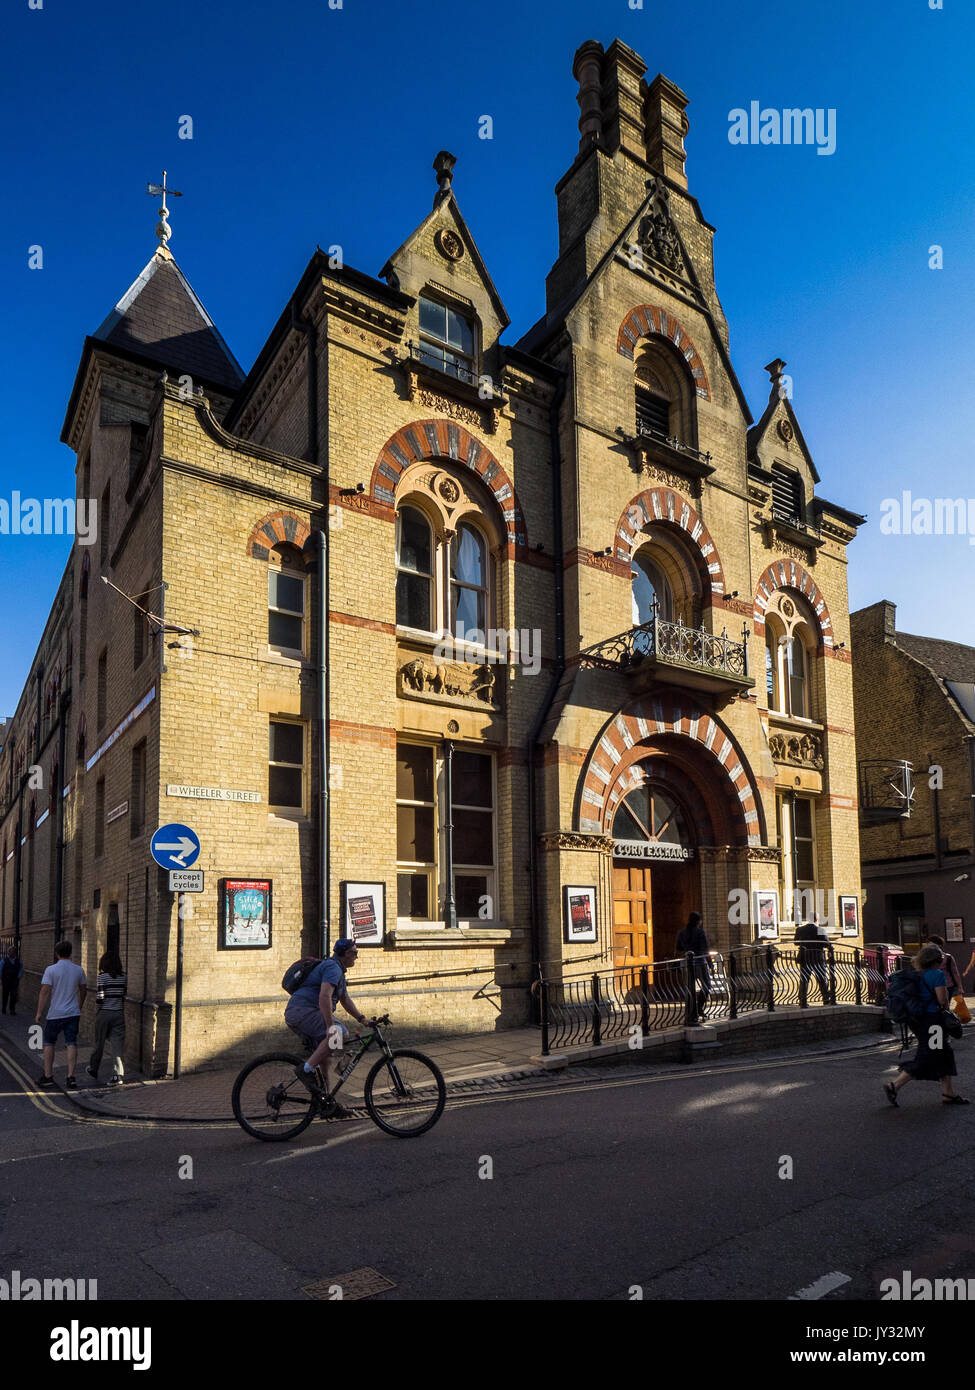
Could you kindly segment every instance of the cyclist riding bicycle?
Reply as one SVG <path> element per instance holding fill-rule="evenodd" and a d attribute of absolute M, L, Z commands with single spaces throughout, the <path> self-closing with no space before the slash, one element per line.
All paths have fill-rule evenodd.
<path fill-rule="evenodd" d="M 320 1090 L 315 1072 L 317 1067 L 324 1066 L 326 1090 L 332 1089 L 336 1077 L 329 1072 L 334 1066 L 334 1055 L 349 1037 L 349 1027 L 333 1018 L 335 1005 L 341 1003 L 345 1011 L 361 1024 L 366 1022 L 365 1016 L 358 1010 L 347 991 L 346 972 L 355 962 L 358 952 L 353 939 L 341 938 L 334 945 L 332 956 L 314 967 L 300 987 L 294 991 L 285 1011 L 285 1022 L 297 1035 L 310 1038 L 316 1047 L 306 1062 L 296 1067 L 295 1074 L 314 1095 Z M 338 1118 L 350 1117 L 351 1112 L 335 1102 L 328 1113 Z"/>

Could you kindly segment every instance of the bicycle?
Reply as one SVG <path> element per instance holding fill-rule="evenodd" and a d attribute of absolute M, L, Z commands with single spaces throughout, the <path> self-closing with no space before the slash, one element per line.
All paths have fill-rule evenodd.
<path fill-rule="evenodd" d="M 343 1050 L 339 1076 L 331 1092 L 323 1087 L 314 1095 L 295 1074 L 295 1068 L 303 1063 L 303 1058 L 282 1052 L 265 1054 L 251 1061 L 236 1078 L 232 1095 L 233 1112 L 239 1124 L 251 1137 L 270 1142 L 289 1140 L 303 1132 L 319 1113 L 328 1118 L 337 1095 L 368 1050 L 377 1043 L 382 1053 L 365 1079 L 364 1104 L 371 1119 L 383 1131 L 395 1137 L 416 1137 L 428 1131 L 441 1117 L 446 1103 L 445 1081 L 437 1065 L 425 1055 L 409 1048 L 393 1052 L 381 1029 L 389 1025 L 389 1014 L 367 1021 L 369 1033 L 352 1038 L 350 1047 Z"/>

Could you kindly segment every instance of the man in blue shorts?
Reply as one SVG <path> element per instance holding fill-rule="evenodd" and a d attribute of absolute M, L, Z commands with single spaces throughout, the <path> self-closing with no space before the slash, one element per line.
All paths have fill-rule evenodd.
<path fill-rule="evenodd" d="M 39 1088 L 53 1087 L 53 1065 L 56 1045 L 59 1035 L 63 1029 L 67 1052 L 67 1074 L 65 1084 L 66 1089 L 78 1089 L 74 1073 L 77 1055 L 77 1041 L 81 1012 L 87 993 L 86 975 L 83 969 L 71 961 L 72 943 L 64 938 L 54 946 L 58 960 L 44 971 L 34 1022 L 41 1024 L 46 1009 L 48 1017 L 44 1025 L 43 1042 L 44 1075 L 38 1081 Z"/>
<path fill-rule="evenodd" d="M 354 941 L 348 938 L 340 938 L 334 945 L 332 957 L 322 961 L 310 971 L 305 981 L 292 995 L 285 1012 L 285 1022 L 297 1035 L 309 1037 L 316 1045 L 308 1061 L 296 1067 L 296 1076 L 315 1094 L 320 1088 L 314 1071 L 320 1066 L 324 1067 L 326 1088 L 331 1090 L 335 1077 L 329 1072 L 335 1056 L 349 1036 L 349 1030 L 343 1023 L 334 1021 L 334 1006 L 341 1001 L 345 1010 L 361 1024 L 366 1021 L 353 1002 L 346 989 L 346 971 L 354 964 L 358 953 Z M 340 1118 L 348 1117 L 350 1112 L 335 1102 L 328 1114 Z"/>

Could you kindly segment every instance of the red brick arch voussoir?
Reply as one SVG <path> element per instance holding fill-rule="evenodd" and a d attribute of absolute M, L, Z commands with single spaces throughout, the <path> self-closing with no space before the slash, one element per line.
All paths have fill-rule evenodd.
<path fill-rule="evenodd" d="M 642 745 L 652 753 L 657 735 L 677 735 L 690 739 L 709 754 L 714 773 L 716 793 L 722 797 L 732 825 L 738 826 L 741 841 L 751 846 L 762 844 L 762 825 L 758 792 L 743 754 L 723 724 L 685 692 L 663 692 L 640 696 L 620 710 L 602 731 L 587 760 L 583 773 L 578 828 L 583 832 L 608 833 L 618 802 L 629 788 L 629 782 L 621 775 L 633 760 L 630 751 Z"/>
<path fill-rule="evenodd" d="M 774 591 L 780 588 L 790 588 L 800 594 L 812 607 L 819 629 L 819 646 L 823 649 L 832 649 L 834 644 L 833 630 L 830 613 L 826 601 L 811 576 L 802 565 L 793 560 L 784 558 L 773 561 L 764 571 L 760 578 L 755 592 L 753 618 L 755 635 L 762 636 L 765 631 L 765 611 Z"/>
<path fill-rule="evenodd" d="M 621 515 L 614 534 L 614 554 L 620 561 L 630 561 L 635 542 L 644 527 L 656 522 L 669 523 L 681 529 L 698 552 L 709 581 L 712 593 L 722 595 L 725 591 L 725 576 L 717 549 L 709 532 L 696 511 L 682 494 L 670 488 L 660 486 L 644 490 L 632 498 Z"/>
<path fill-rule="evenodd" d="M 292 514 L 284 511 L 275 511 L 262 518 L 254 528 L 250 535 L 247 546 L 247 553 L 249 557 L 267 561 L 271 549 L 278 544 L 291 544 L 301 549 L 310 534 L 310 528 L 307 522 Z"/>
<path fill-rule="evenodd" d="M 485 484 L 497 503 L 505 524 L 509 547 L 524 553 L 527 542 L 523 511 L 510 478 L 503 467 L 483 443 L 457 422 L 445 419 L 415 421 L 400 429 L 387 440 L 380 451 L 371 476 L 369 495 L 373 502 L 388 508 L 395 506 L 395 488 L 403 472 L 415 462 L 440 459 L 468 468 Z"/>
<path fill-rule="evenodd" d="M 684 358 L 693 379 L 697 396 L 710 401 L 711 395 L 707 375 L 702 359 L 691 337 L 673 315 L 656 305 L 645 304 L 632 309 L 623 320 L 618 333 L 618 352 L 629 359 L 633 359 L 636 346 L 640 339 L 651 336 L 662 337 L 674 345 Z"/>

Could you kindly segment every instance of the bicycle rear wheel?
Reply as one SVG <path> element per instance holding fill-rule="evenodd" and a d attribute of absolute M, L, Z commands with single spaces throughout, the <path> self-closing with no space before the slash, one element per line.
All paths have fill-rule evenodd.
<path fill-rule="evenodd" d="M 397 1137 L 416 1137 L 428 1131 L 439 1119 L 445 1107 L 446 1093 L 444 1078 L 435 1063 L 423 1054 L 412 1050 L 401 1050 L 378 1060 L 368 1075 L 364 1090 L 364 1101 L 370 1117 L 384 1132 Z"/>
<path fill-rule="evenodd" d="M 289 1054 L 273 1053 L 260 1056 L 246 1066 L 235 1081 L 232 1094 L 233 1112 L 239 1124 L 251 1137 L 268 1142 L 288 1140 L 300 1134 L 311 1122 L 318 1111 L 318 1105 L 306 1087 L 295 1075 L 295 1067 L 303 1064 L 302 1059 Z"/>

